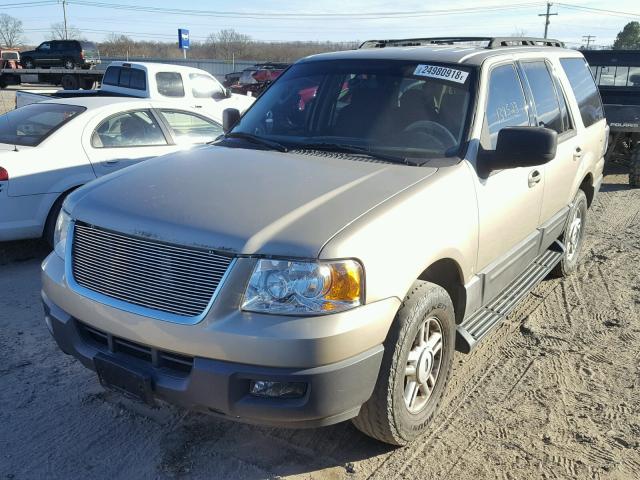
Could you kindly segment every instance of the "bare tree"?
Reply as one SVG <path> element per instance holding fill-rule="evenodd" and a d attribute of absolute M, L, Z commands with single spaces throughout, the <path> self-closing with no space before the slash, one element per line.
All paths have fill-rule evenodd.
<path fill-rule="evenodd" d="M 251 41 L 251 37 L 247 35 L 239 33 L 232 29 L 224 29 L 214 33 L 210 34 L 205 42 L 213 51 L 215 57 L 225 60 L 231 60 L 233 56 L 238 57 L 244 56 Z"/>
<path fill-rule="evenodd" d="M 4 45 L 9 48 L 14 48 L 22 44 L 23 40 L 23 32 L 22 21 L 19 20 L 9 15 L 2 13 L 4 14 L 0 14 L 0 45 Z"/>
<path fill-rule="evenodd" d="M 50 25 L 50 35 L 51 39 L 58 40 L 70 39 L 71 40 L 77 40 L 81 39 L 81 32 L 77 27 L 73 26 L 67 26 L 67 31 L 65 36 L 65 28 L 63 22 L 58 22 Z"/>

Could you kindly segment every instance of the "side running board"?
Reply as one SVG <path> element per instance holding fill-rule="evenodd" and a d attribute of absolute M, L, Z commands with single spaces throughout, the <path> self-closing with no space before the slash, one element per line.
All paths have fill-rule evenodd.
<path fill-rule="evenodd" d="M 520 276 L 499 295 L 487 305 L 481 308 L 457 326 L 456 349 L 464 353 L 468 353 L 504 319 L 531 290 L 549 274 L 565 254 L 564 245 L 557 239 L 546 251 L 534 260 Z"/>

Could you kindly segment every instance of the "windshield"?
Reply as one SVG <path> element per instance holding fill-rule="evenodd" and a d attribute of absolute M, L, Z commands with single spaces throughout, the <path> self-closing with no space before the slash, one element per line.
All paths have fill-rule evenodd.
<path fill-rule="evenodd" d="M 57 104 L 35 103 L 13 110 L 0 116 L 0 143 L 24 146 L 37 146 L 48 136 L 65 123 L 85 110 L 84 107 L 69 105 Z"/>
<path fill-rule="evenodd" d="M 233 134 L 249 134 L 280 143 L 290 148 L 316 148 L 323 145 L 352 146 L 408 158 L 426 158 L 456 155 L 463 140 L 471 100 L 470 87 L 473 83 L 473 72 L 469 67 L 438 65 L 427 62 L 364 60 L 332 61 L 298 63 L 285 72 L 256 102 L 232 131 Z"/>

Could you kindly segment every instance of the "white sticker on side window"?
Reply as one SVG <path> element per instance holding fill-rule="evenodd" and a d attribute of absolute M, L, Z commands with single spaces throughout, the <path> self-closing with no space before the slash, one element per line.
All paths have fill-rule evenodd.
<path fill-rule="evenodd" d="M 427 65 L 421 64 L 416 67 L 413 75 L 452 81 L 458 83 L 464 83 L 468 76 L 469 72 L 452 68 L 434 65 Z"/>

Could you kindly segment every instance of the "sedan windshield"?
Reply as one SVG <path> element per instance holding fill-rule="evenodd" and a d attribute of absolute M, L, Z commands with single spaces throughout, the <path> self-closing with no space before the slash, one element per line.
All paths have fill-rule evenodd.
<path fill-rule="evenodd" d="M 473 71 L 466 67 L 402 61 L 340 60 L 304 62 L 294 65 L 267 90 L 234 128 L 232 134 L 250 135 L 281 144 L 290 149 L 314 149 L 370 152 L 397 158 L 430 158 L 456 155 L 462 143 L 471 100 L 470 87 L 473 83 Z"/>
<path fill-rule="evenodd" d="M 0 116 L 0 143 L 24 146 L 36 146 L 57 129 L 77 115 L 84 111 L 84 107 L 69 105 L 41 103 L 35 103 L 11 111 Z"/>

